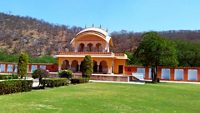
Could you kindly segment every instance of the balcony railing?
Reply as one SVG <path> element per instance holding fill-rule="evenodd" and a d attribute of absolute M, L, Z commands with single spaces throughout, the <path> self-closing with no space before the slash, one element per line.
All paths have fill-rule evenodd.
<path fill-rule="evenodd" d="M 62 55 L 97 55 L 100 56 L 98 55 L 108 56 L 112 56 L 113 53 L 111 52 L 60 52 L 57 54 Z"/>
<path fill-rule="evenodd" d="M 117 56 L 124 56 L 124 53 L 114 53 L 116 57 Z"/>

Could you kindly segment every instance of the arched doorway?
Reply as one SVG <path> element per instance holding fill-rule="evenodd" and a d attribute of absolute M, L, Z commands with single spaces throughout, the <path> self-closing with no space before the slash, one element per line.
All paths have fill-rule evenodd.
<path fill-rule="evenodd" d="M 82 42 L 79 46 L 79 52 L 83 52 L 84 50 L 84 46 L 85 46 Z"/>
<path fill-rule="evenodd" d="M 61 67 L 61 70 L 64 70 L 69 69 L 69 61 L 68 60 L 64 60 Z"/>
<path fill-rule="evenodd" d="M 78 61 L 74 60 L 72 61 L 71 70 L 74 72 L 78 72 Z"/>
<path fill-rule="evenodd" d="M 105 61 L 101 61 L 99 67 L 99 72 L 106 74 L 108 73 L 108 69 L 107 62 Z"/>
<path fill-rule="evenodd" d="M 97 73 L 97 62 L 93 60 L 93 73 Z"/>
<path fill-rule="evenodd" d="M 80 68 L 81 73 L 83 69 L 83 61 L 81 61 Z"/>

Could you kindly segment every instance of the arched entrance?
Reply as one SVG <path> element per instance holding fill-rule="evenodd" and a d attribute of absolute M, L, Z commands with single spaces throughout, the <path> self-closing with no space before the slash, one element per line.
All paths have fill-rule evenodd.
<path fill-rule="evenodd" d="M 108 66 L 106 61 L 101 61 L 99 67 L 99 72 L 106 74 L 108 73 Z"/>
<path fill-rule="evenodd" d="M 81 73 L 83 69 L 83 61 L 81 61 L 80 68 Z"/>
<path fill-rule="evenodd" d="M 61 67 L 61 70 L 64 70 L 69 69 L 69 61 L 68 60 L 64 60 Z"/>
<path fill-rule="evenodd" d="M 78 61 L 74 60 L 72 61 L 71 70 L 74 72 L 78 72 Z"/>
<path fill-rule="evenodd" d="M 97 62 L 93 60 L 93 73 L 97 73 Z"/>

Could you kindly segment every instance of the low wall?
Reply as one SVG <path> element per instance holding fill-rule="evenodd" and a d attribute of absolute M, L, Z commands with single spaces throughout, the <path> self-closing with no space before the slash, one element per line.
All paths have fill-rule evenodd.
<path fill-rule="evenodd" d="M 179 81 L 197 82 L 200 82 L 200 67 L 166 67 L 162 66 L 164 67 L 159 66 L 158 68 L 157 66 L 157 77 L 161 79 L 162 80 Z M 133 73 L 143 73 L 146 80 L 150 80 L 151 78 L 151 68 L 147 67 L 139 66 L 126 66 L 125 69 L 125 74 L 127 75 L 131 75 Z"/>
<path fill-rule="evenodd" d="M 124 82 L 128 82 L 129 80 L 129 76 L 124 76 L 110 75 L 106 75 L 100 74 L 102 75 L 91 75 L 90 80 L 96 80 L 109 81 L 113 81 Z M 76 79 L 77 78 L 81 77 L 81 74 L 75 74 Z"/>
<path fill-rule="evenodd" d="M 109 81 L 115 81 L 124 82 L 128 82 L 129 80 L 129 76 L 114 76 L 116 75 L 110 76 L 108 76 L 104 75 L 106 76 L 102 75 L 92 75 L 91 78 L 91 80 L 96 80 Z"/>

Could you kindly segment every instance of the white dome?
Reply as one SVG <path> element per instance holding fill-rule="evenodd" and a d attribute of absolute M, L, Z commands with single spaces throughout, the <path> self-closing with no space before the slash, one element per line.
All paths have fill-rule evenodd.
<path fill-rule="evenodd" d="M 104 30 L 99 28 L 91 27 L 92 28 L 87 28 L 80 31 L 77 35 L 78 35 L 84 32 L 90 31 L 94 31 L 99 32 L 106 36 L 109 34 Z"/>
<path fill-rule="evenodd" d="M 83 34 L 81 33 L 92 32 L 97 32 L 103 35 L 104 36 L 100 36 L 100 38 L 101 38 L 111 45 L 112 46 L 113 46 L 112 39 L 109 35 L 108 37 L 108 33 L 104 30 L 99 28 L 91 27 L 92 28 L 87 28 L 82 30 L 78 33 L 76 35 L 71 41 L 70 44 L 72 44 L 72 46 L 77 37 L 80 37 L 77 35 Z"/>

